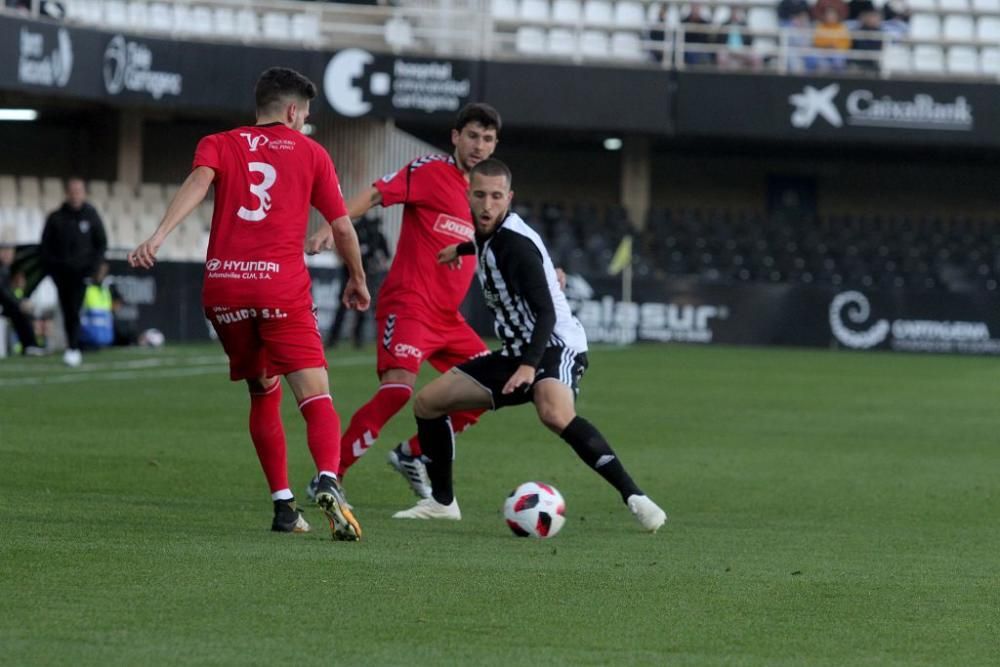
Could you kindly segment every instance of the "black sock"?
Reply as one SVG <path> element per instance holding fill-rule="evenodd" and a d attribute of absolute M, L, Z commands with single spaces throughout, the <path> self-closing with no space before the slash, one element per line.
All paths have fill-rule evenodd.
<path fill-rule="evenodd" d="M 578 416 L 561 432 L 560 437 L 570 444 L 579 457 L 619 491 L 624 502 L 632 495 L 643 495 L 640 490 L 626 471 L 611 447 L 600 432 L 586 420 Z"/>
<path fill-rule="evenodd" d="M 449 505 L 454 500 L 452 469 L 454 454 L 454 436 L 450 418 L 446 416 L 430 419 L 416 418 L 419 439 L 425 464 L 432 487 L 432 496 L 439 503 Z"/>

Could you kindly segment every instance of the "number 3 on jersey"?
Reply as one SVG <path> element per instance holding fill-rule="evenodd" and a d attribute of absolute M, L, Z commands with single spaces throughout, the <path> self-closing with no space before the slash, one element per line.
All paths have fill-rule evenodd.
<path fill-rule="evenodd" d="M 276 180 L 276 170 L 271 164 L 260 162 L 249 162 L 248 167 L 249 171 L 263 174 L 263 181 L 259 184 L 253 184 L 249 186 L 250 191 L 258 200 L 259 206 L 252 210 L 241 206 L 237 214 L 241 219 L 252 222 L 258 222 L 264 220 L 271 207 L 271 197 L 268 191 L 274 184 Z"/>

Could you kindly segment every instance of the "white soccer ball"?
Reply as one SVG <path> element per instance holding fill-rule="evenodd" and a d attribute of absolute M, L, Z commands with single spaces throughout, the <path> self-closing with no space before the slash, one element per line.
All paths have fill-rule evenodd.
<path fill-rule="evenodd" d="M 509 527 L 514 534 L 521 537 L 549 538 L 555 536 L 565 524 L 565 502 L 559 491 L 552 486 L 539 482 L 526 482 L 517 487 L 506 499 L 504 507 L 504 516 Z"/>
<path fill-rule="evenodd" d="M 163 346 L 165 342 L 165 337 L 163 333 L 157 329 L 152 328 L 146 330 L 140 334 L 139 341 L 140 345 L 146 347 L 158 348 Z"/>

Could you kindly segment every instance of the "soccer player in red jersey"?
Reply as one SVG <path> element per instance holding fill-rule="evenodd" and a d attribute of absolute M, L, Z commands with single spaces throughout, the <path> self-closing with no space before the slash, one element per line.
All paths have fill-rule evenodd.
<path fill-rule="evenodd" d="M 474 232 L 467 196 L 469 170 L 492 155 L 502 123 L 496 110 L 487 104 L 473 103 L 461 108 L 451 133 L 453 155 L 429 155 L 412 161 L 397 172 L 387 175 L 348 201 L 350 216 L 356 220 L 374 206 L 403 205 L 403 222 L 397 250 L 389 272 L 379 292 L 376 307 L 379 391 L 353 415 L 341 442 L 340 477 L 369 449 L 384 425 L 409 401 L 421 363 L 426 361 L 442 372 L 489 350 L 458 311 L 476 270 L 472 261 L 452 270 L 437 263 L 437 253 L 446 246 L 471 240 Z M 419 497 L 428 497 L 430 490 L 416 435 L 390 452 L 389 461 L 405 478 Z M 482 410 L 457 412 L 451 415 L 453 430 L 458 433 L 476 422 Z"/>
<path fill-rule="evenodd" d="M 214 184 L 215 198 L 202 295 L 203 305 L 229 359 L 231 380 L 246 380 L 250 394 L 250 434 L 271 490 L 275 513 L 272 530 L 283 532 L 307 532 L 309 528 L 296 505 L 288 482 L 285 436 L 280 416 L 281 376 L 286 378 L 307 426 L 307 442 L 319 474 L 316 498 L 330 522 L 334 540 L 359 540 L 362 529 L 344 500 L 336 474 L 340 464 L 340 421 L 330 397 L 326 361 L 311 298 L 311 281 L 302 255 L 311 204 L 330 222 L 330 234 L 320 241 L 309 240 L 310 253 L 335 245 L 351 275 L 343 297 L 346 305 L 363 311 L 370 303 L 357 240 L 330 156 L 321 146 L 301 133 L 317 88 L 305 76 L 287 68 L 271 68 L 262 73 L 256 85 L 257 124 L 203 137 L 196 149 L 192 171 L 173 199 L 155 233 L 128 255 L 131 267 L 152 268 L 158 250 L 170 232 L 193 211 Z"/>

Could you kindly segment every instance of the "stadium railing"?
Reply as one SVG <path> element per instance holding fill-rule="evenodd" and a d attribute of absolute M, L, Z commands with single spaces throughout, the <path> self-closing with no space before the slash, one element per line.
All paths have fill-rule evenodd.
<path fill-rule="evenodd" d="M 365 5 L 289 0 L 181 0 L 154 2 L 115 0 L 62 0 L 66 22 L 177 39 L 268 44 L 320 49 L 360 48 L 408 55 L 599 64 L 627 67 L 689 68 L 694 54 L 706 54 L 697 67 L 727 71 L 759 70 L 777 74 L 824 70 L 831 59 L 842 57 L 860 73 L 872 76 L 962 77 L 997 79 L 1000 75 L 1000 0 L 918 0 L 910 3 L 913 14 L 908 23 L 895 21 L 891 29 L 851 35 L 881 44 L 883 48 L 842 52 L 811 48 L 812 31 L 780 25 L 773 0 L 705 1 L 707 24 L 682 23 L 681 10 L 687 3 L 595 0 L 405 0 L 392 4 Z M 747 9 L 747 25 L 737 28 L 751 46 L 731 47 L 724 38 L 732 6 Z M 42 0 L 34 0 L 34 12 L 42 12 Z M 703 37 L 692 44 L 692 35 Z"/>

